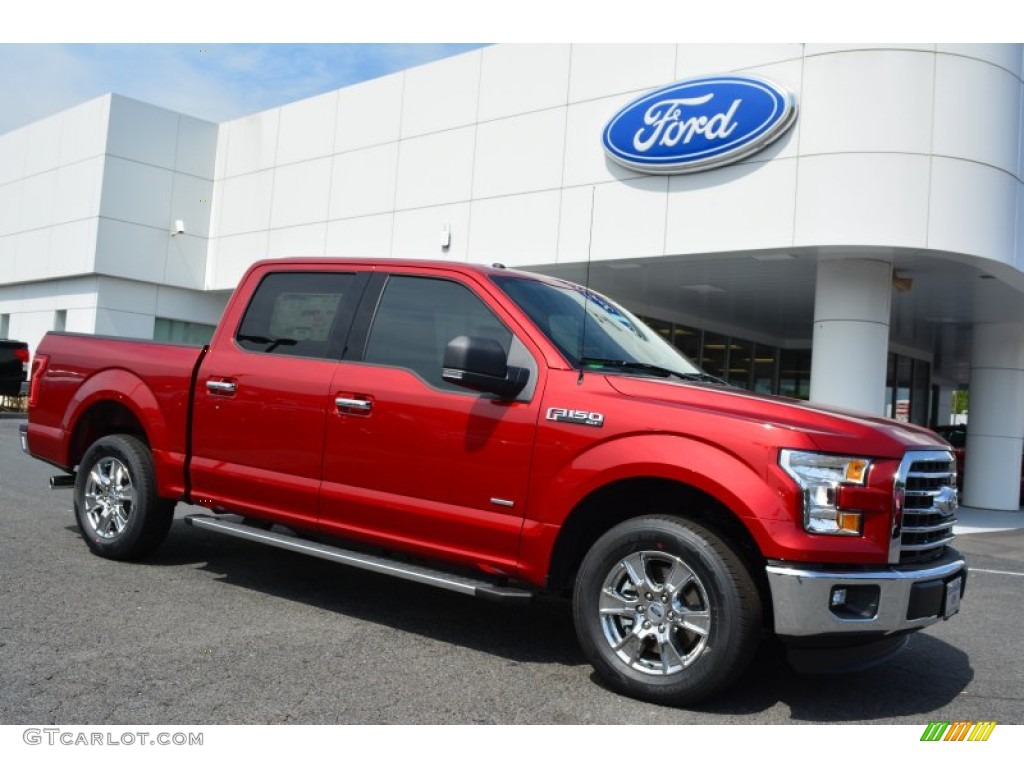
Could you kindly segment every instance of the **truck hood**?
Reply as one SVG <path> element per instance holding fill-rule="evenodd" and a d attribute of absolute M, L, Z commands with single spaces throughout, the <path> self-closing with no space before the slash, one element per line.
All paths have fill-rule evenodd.
<path fill-rule="evenodd" d="M 950 449 L 948 443 L 931 431 L 922 427 L 860 412 L 795 399 L 757 394 L 743 390 L 708 384 L 606 374 L 607 383 L 617 392 L 634 399 L 681 409 L 696 410 L 792 432 L 795 444 L 800 442 L 796 433 L 806 436 L 821 451 L 843 453 L 853 450 L 863 452 L 865 443 L 871 445 L 871 454 L 899 459 L 908 449 Z M 780 445 L 788 441 L 780 434 Z"/>

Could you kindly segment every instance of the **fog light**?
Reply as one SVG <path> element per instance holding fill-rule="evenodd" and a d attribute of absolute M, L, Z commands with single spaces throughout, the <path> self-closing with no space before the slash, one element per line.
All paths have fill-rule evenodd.
<path fill-rule="evenodd" d="M 838 618 L 845 620 L 871 620 L 877 617 L 880 598 L 880 587 L 876 585 L 843 585 L 833 587 L 830 594 L 829 607 L 832 614 Z"/>

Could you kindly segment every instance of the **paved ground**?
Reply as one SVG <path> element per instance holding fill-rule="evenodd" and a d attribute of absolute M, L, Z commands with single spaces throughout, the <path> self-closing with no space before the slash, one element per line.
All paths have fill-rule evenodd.
<path fill-rule="evenodd" d="M 117 564 L 91 555 L 77 533 L 70 511 L 70 491 L 45 491 L 51 468 L 22 454 L 17 445 L 17 419 L 0 421 L 0 724 L 349 723 L 686 723 L 690 724 L 875 723 L 925 724 L 931 720 L 995 720 L 1002 724 L 1024 722 L 1024 669 L 1018 652 L 1024 632 L 1024 531 L 986 530 L 982 512 L 974 516 L 975 532 L 958 539 L 974 568 L 961 614 L 914 636 L 908 649 L 890 664 L 851 676 L 795 676 L 770 649 L 726 696 L 693 711 L 641 704 L 608 692 L 594 680 L 577 647 L 567 606 L 555 601 L 523 608 L 490 604 L 195 530 L 177 520 L 165 545 L 145 564 Z"/>

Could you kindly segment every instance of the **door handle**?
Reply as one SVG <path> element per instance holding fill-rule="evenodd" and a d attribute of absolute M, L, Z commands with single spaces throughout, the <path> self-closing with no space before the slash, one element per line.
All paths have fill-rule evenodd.
<path fill-rule="evenodd" d="M 335 400 L 336 407 L 340 410 L 347 409 L 365 412 L 369 412 L 373 406 L 371 400 L 352 398 L 340 397 L 336 397 Z"/>
<path fill-rule="evenodd" d="M 207 380 L 206 385 L 207 390 L 212 393 L 229 394 L 235 393 L 237 386 L 235 382 L 227 381 Z"/>

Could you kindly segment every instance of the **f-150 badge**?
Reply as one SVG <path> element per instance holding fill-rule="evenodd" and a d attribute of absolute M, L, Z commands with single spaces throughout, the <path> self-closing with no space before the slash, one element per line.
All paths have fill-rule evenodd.
<path fill-rule="evenodd" d="M 569 423 L 594 427 L 603 427 L 604 421 L 604 414 L 600 413 L 554 407 L 548 409 L 546 416 L 547 420 L 558 422 Z"/>

